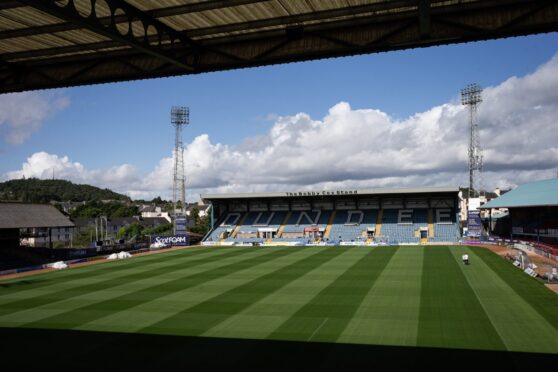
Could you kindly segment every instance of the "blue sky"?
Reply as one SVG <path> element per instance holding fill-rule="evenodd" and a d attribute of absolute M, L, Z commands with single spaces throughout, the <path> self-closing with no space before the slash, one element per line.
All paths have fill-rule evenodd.
<path fill-rule="evenodd" d="M 514 76 L 521 77 L 534 72 L 540 66 L 551 60 L 558 50 L 558 33 L 394 52 L 196 75 L 80 87 L 33 93 L 33 97 L 45 100 L 51 106 L 54 99 L 63 99 L 65 104 L 41 117 L 40 123 L 31 130 L 23 143 L 10 143 L 6 140 L 0 141 L 0 176 L 19 170 L 28 158 L 39 151 L 62 157 L 67 156 L 70 162 L 78 162 L 87 169 L 101 172 L 115 166 L 126 164 L 132 165 L 137 178 L 143 178 L 161 164 L 161 160 L 171 154 L 173 143 L 173 130 L 169 122 L 169 112 L 172 105 L 190 106 L 192 123 L 184 130 L 184 141 L 186 145 L 205 133 L 212 145 L 219 144 L 232 148 L 255 136 L 266 136 L 278 123 L 280 117 L 292 117 L 298 113 L 304 113 L 313 120 L 325 120 L 330 109 L 341 102 L 347 102 L 352 110 L 379 110 L 395 121 L 403 121 L 438 106 L 457 101 L 460 89 L 473 81 L 484 87 L 495 87 Z M 11 120 L 9 116 L 3 119 L 0 115 L 0 134 L 5 133 Z M 0 105 L 7 97 L 0 95 Z M 20 105 L 25 110 L 25 98 Z M 320 181 L 328 182 L 325 176 Z"/>

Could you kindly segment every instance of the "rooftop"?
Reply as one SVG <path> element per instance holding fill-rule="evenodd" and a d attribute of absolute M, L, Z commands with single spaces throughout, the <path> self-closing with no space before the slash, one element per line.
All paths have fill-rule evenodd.
<path fill-rule="evenodd" d="M 53 206 L 49 205 L 41 204 L 11 203 L 0 203 L 0 229 L 27 228 L 67 227 L 75 226 L 70 219 Z"/>
<path fill-rule="evenodd" d="M 1 0 L 0 8 L 0 93 L 198 73 L 351 55 L 524 35 L 558 30 L 558 2 L 545 0 L 240 0 L 64 0 Z"/>
<path fill-rule="evenodd" d="M 532 182 L 521 185 L 499 197 L 481 206 L 481 209 L 498 208 L 528 207 L 539 206 L 558 206 L 558 179 L 545 180 Z"/>
<path fill-rule="evenodd" d="M 346 196 L 375 196 L 386 195 L 409 194 L 449 193 L 459 193 L 459 187 L 419 187 L 417 188 L 384 188 L 353 190 L 310 190 L 291 192 L 278 192 L 256 193 L 239 193 L 217 194 L 204 194 L 200 195 L 201 199 L 205 201 L 221 199 L 252 199 L 275 198 L 310 197 L 329 197 L 333 196 L 337 197 Z"/>

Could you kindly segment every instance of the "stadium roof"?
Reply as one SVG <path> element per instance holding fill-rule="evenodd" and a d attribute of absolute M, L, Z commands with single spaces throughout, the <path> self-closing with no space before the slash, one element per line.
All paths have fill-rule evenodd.
<path fill-rule="evenodd" d="M 538 181 L 524 184 L 489 202 L 481 206 L 481 209 L 496 208 L 532 207 L 537 206 L 558 206 L 558 179 L 550 179 L 548 180 Z"/>
<path fill-rule="evenodd" d="M 217 194 L 205 194 L 200 195 L 202 200 L 246 199 L 278 198 L 293 197 L 307 197 L 340 196 L 374 196 L 400 194 L 417 194 L 440 193 L 459 193 L 459 187 L 423 187 L 421 188 L 398 188 L 400 189 L 385 188 L 354 190 L 321 190 L 315 191 L 309 190 L 293 192 L 279 192 L 257 193 L 239 193 Z"/>
<path fill-rule="evenodd" d="M 54 207 L 50 205 L 15 203 L 0 203 L 0 229 L 27 228 L 60 227 L 71 227 L 75 225 L 70 220 Z"/>
<path fill-rule="evenodd" d="M 558 31 L 558 1 L 544 0 L 145 0 L 1 0 L 0 5 L 0 93 L 28 90 L 179 75 L 324 58 L 499 38 L 545 32 Z"/>

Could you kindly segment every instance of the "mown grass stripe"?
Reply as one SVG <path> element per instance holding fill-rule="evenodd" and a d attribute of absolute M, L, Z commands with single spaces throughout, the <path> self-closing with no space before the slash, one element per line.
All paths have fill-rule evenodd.
<path fill-rule="evenodd" d="M 162 275 L 167 275 L 172 272 L 185 270 L 192 266 L 214 261 L 218 257 L 222 259 L 235 256 L 241 254 L 249 253 L 251 250 L 246 248 L 242 250 L 232 249 L 221 254 L 208 256 L 204 254 L 201 258 L 194 256 L 198 259 L 191 259 L 191 256 L 177 261 L 168 261 L 169 265 L 159 266 L 146 270 L 133 270 L 132 273 L 122 276 L 112 277 L 89 284 L 84 284 L 69 288 L 64 288 L 55 292 L 2 304 L 2 308 L 0 308 L 0 317 L 5 316 L 26 309 L 39 307 L 47 305 L 85 294 L 90 295 L 95 292 L 100 291 L 105 291 L 109 289 L 122 286 L 143 279 L 156 277 Z M 92 276 L 96 273 L 91 273 Z"/>
<path fill-rule="evenodd" d="M 527 352 L 542 352 L 558 354 L 558 331 L 550 324 L 526 301 L 515 293 L 514 289 L 504 281 L 481 259 L 474 252 L 475 248 L 461 247 L 452 251 L 455 259 L 473 289 L 484 309 L 508 350 Z M 462 265 L 461 255 L 468 252 L 470 259 L 471 265 Z M 526 275 L 508 263 L 510 269 L 515 272 L 515 276 Z"/>
<path fill-rule="evenodd" d="M 133 260 L 105 262 L 105 264 L 77 267 L 71 267 L 65 270 L 42 273 L 23 278 L 19 278 L 2 281 L 0 277 L 0 300 L 12 294 L 16 294 L 20 295 L 24 292 L 41 288 L 45 288 L 51 285 L 59 285 L 62 283 L 75 282 L 81 279 L 86 279 L 90 277 L 93 272 L 96 277 L 108 272 L 115 273 L 125 270 L 126 271 L 130 270 L 137 266 L 141 266 L 154 265 L 158 263 L 167 262 L 175 256 L 186 257 L 184 256 L 193 257 L 199 255 L 208 254 L 215 251 L 208 249 L 194 249 L 192 248 L 178 251 L 166 252 L 145 256 L 133 257 Z"/>
<path fill-rule="evenodd" d="M 145 261 L 140 257 L 127 260 L 121 260 L 114 262 L 107 262 L 101 265 L 97 265 L 73 268 L 73 272 L 80 272 L 79 278 L 73 275 L 69 277 L 57 276 L 61 271 L 43 274 L 48 276 L 35 282 L 36 286 L 27 290 L 16 291 L 13 287 L 5 290 L 11 290 L 12 292 L 0 297 L 0 305 L 44 295 L 51 293 L 67 291 L 100 282 L 105 282 L 144 270 L 166 267 L 208 256 L 222 254 L 224 250 L 214 251 L 202 251 L 203 255 L 197 254 L 186 254 L 178 256 L 172 255 L 165 258 L 160 258 L 156 261 Z M 22 279 L 26 288 L 27 286 L 25 279 Z M 4 292 L 4 289 L 0 288 L 0 292 Z"/>
<path fill-rule="evenodd" d="M 197 273 L 191 274 L 184 270 L 182 275 L 175 279 L 130 292 L 124 295 L 97 302 L 30 323 L 26 323 L 24 327 L 52 327 L 56 328 L 77 327 L 114 313 L 123 312 L 146 302 L 152 302 L 174 292 L 182 291 L 235 272 L 240 271 L 258 264 L 290 254 L 295 253 L 288 249 L 277 250 L 251 249 L 240 251 L 231 251 L 233 258 L 251 252 L 250 257 L 214 268 Z"/>
<path fill-rule="evenodd" d="M 455 348 L 505 350 L 505 346 L 484 310 L 477 297 L 454 258 L 448 247 L 442 246 L 426 246 L 424 254 L 419 325 L 416 345 L 421 346 Z"/>
<path fill-rule="evenodd" d="M 241 312 L 254 303 L 271 294 L 300 277 L 336 257 L 343 252 L 343 248 L 335 249 L 319 248 L 318 252 L 265 274 L 207 300 L 143 329 L 142 332 L 180 334 L 193 336 L 200 335 L 230 317 Z M 306 255 L 308 251 L 302 251 Z M 290 248 L 293 252 L 295 249 Z"/>
<path fill-rule="evenodd" d="M 406 246 L 399 249 L 393 256 L 364 299 L 343 333 L 339 338 L 338 342 L 390 345 L 415 346 L 416 342 L 419 319 L 423 255 L 424 249 L 420 246 Z"/>
<path fill-rule="evenodd" d="M 336 280 L 321 291 L 305 305 L 268 336 L 269 339 L 274 339 L 335 342 L 344 330 L 358 308 L 365 296 L 397 250 L 395 247 L 382 247 L 373 249 L 350 267 Z"/>
<path fill-rule="evenodd" d="M 475 256 L 480 258 L 487 265 L 506 283 L 513 289 L 515 293 L 528 303 L 549 323 L 558 331 L 558 296 L 552 292 L 536 279 L 532 278 L 525 274 L 518 272 L 518 269 L 506 262 L 500 257 L 486 249 L 477 247 L 471 249 Z"/>
<path fill-rule="evenodd" d="M 264 339 L 274 331 L 287 319 L 294 314 L 325 287 L 336 280 L 352 265 L 360 258 L 368 253 L 368 249 L 344 249 L 342 254 L 314 269 L 251 305 L 239 313 L 233 315 L 226 320 L 208 330 L 202 336 L 215 337 L 237 337 L 257 339 Z"/>
<path fill-rule="evenodd" d="M 78 278 L 90 271 L 101 272 L 108 270 L 118 270 L 118 266 L 124 266 L 133 265 L 139 263 L 140 261 L 145 263 L 150 262 L 159 262 L 164 261 L 173 256 L 196 255 L 202 253 L 208 253 L 216 250 L 211 248 L 201 247 L 191 247 L 193 248 L 171 251 L 161 251 L 155 254 L 138 256 L 134 256 L 134 262 L 118 260 L 114 261 L 105 261 L 110 265 L 93 266 L 73 267 L 72 265 L 65 270 L 39 273 L 23 278 L 26 279 L 32 279 L 46 277 L 58 278 L 59 277 L 70 277 L 74 279 Z M 8 287 L 15 282 L 21 281 L 21 278 L 13 278 L 15 279 L 0 280 L 0 285 Z"/>

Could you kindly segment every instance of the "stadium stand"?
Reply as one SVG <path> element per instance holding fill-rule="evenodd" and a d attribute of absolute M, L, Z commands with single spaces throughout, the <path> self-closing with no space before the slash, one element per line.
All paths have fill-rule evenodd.
<path fill-rule="evenodd" d="M 332 240 L 345 241 L 356 241 L 361 240 L 365 241 L 374 236 L 377 214 L 376 210 L 357 210 L 353 211 L 337 211 L 331 230 L 330 236 Z"/>
<path fill-rule="evenodd" d="M 554 247 L 558 247 L 558 178 L 531 182 L 523 184 L 501 196 L 481 206 L 481 210 L 489 212 L 489 220 L 492 219 L 492 213 L 503 209 L 508 211 L 511 221 L 511 231 L 506 231 L 505 235 L 500 236 L 507 238 L 511 235 L 513 239 L 536 242 L 540 249 L 546 250 Z"/>
<path fill-rule="evenodd" d="M 312 210 L 308 211 L 293 212 L 287 222 L 282 235 L 280 238 L 290 238 L 303 237 L 311 239 L 316 239 L 323 235 L 331 213 L 331 211 Z"/>
<path fill-rule="evenodd" d="M 206 240 L 215 241 L 219 241 L 222 239 L 226 239 L 229 235 L 225 233 L 232 233 L 233 229 L 236 228 L 238 222 L 242 215 L 238 213 L 230 213 L 225 215 L 221 222 L 211 232 Z"/>
<path fill-rule="evenodd" d="M 460 238 L 459 226 L 455 219 L 456 213 L 451 209 L 445 209 L 436 209 L 437 215 L 438 217 L 435 222 L 434 229 L 434 235 L 432 239 L 433 242 L 447 242 L 456 241 Z"/>
<path fill-rule="evenodd" d="M 384 210 L 382 224 L 382 236 L 390 242 L 407 243 L 419 243 L 420 241 L 417 231 L 421 228 L 427 228 L 427 222 L 425 218 L 426 211 L 418 209 L 417 210 L 409 209 L 389 209 Z"/>
<path fill-rule="evenodd" d="M 275 244 L 282 243 L 327 244 L 375 244 L 379 243 L 402 244 L 419 244 L 455 242 L 461 238 L 457 221 L 458 203 L 458 188 L 423 188 L 417 189 L 360 191 L 321 193 L 279 193 L 257 194 L 202 195 L 202 200 L 212 205 L 212 215 L 217 215 L 218 222 L 205 240 L 206 242 L 230 244 Z"/>

